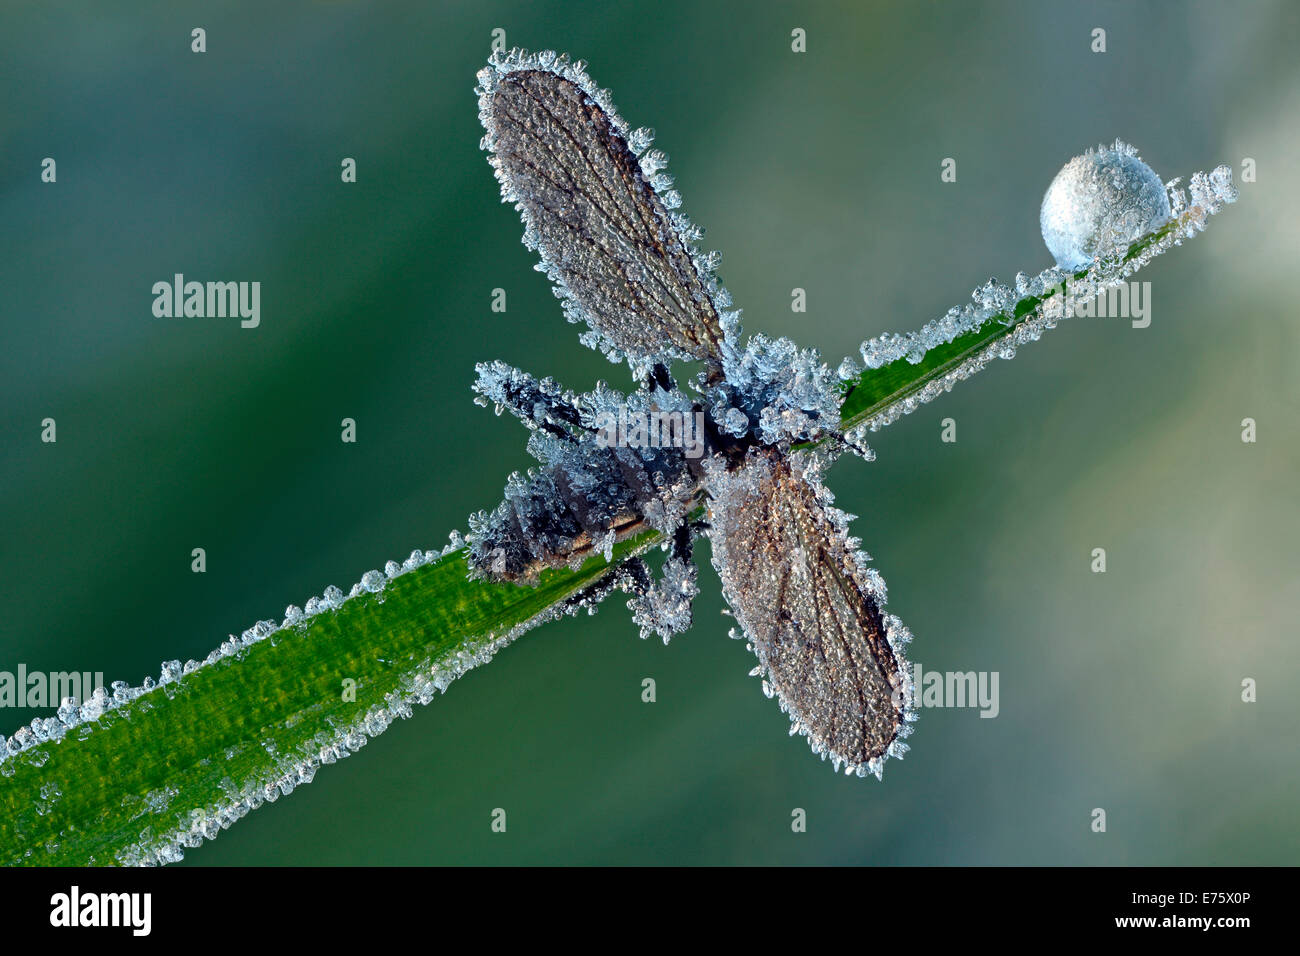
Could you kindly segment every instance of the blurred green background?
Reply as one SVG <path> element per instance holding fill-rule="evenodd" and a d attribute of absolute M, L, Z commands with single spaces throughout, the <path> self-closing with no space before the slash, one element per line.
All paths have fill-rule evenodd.
<path fill-rule="evenodd" d="M 832 775 L 746 675 L 753 659 L 728 632 L 713 570 L 704 568 L 694 630 L 668 646 L 639 640 L 621 601 L 536 631 L 352 757 L 188 856 L 193 865 L 501 863 L 1180 864 L 1295 863 L 1300 859 L 1296 549 L 1300 331 L 1291 287 L 1298 234 L 1299 9 L 1295 4 L 783 3 L 212 3 L 193 13 L 159 1 L 119 14 L 98 4 L 10 5 L 0 14 L 0 281 L 6 304 L 0 335 L 0 669 L 91 670 L 136 684 L 164 659 L 201 657 L 228 635 L 415 548 L 439 547 L 472 510 L 496 504 L 507 472 L 528 465 L 522 428 L 470 403 L 474 362 L 497 357 L 581 389 L 628 376 L 576 342 L 489 174 L 471 89 L 496 27 L 512 44 L 582 56 L 633 126 L 651 125 L 751 330 L 792 335 L 836 362 L 871 334 L 917 328 L 986 280 L 1048 265 L 1036 218 L 1044 188 L 1071 155 L 1123 136 L 1165 179 L 1253 157 L 1259 176 L 1203 236 L 1140 274 L 1153 285 L 1152 326 L 1079 318 L 874 438 L 878 462 L 843 461 L 830 481 L 890 586 L 890 606 L 916 633 L 912 656 L 928 670 L 999 671 L 1001 715 L 988 721 L 969 708 L 923 711 L 907 761 L 889 764 L 883 784 Z M 262 326 L 244 331 L 234 319 L 154 319 L 150 286 L 178 271 L 193 279 L 261 281 Z M 5 734 L 38 714 L 0 710 Z M 340 183 L 341 158 L 357 158 L 358 183 Z M 191 548 L 207 548 L 208 573 L 190 573 Z M 791 315 L 791 288 L 807 289 L 808 313 Z M 357 419 L 358 443 L 339 442 L 341 418 Z M 58 184 L 38 181 L 45 156 L 58 160 Z M 1107 548 L 1109 572 L 1090 573 L 1092 548 Z M 58 420 L 58 444 L 39 442 L 44 417 Z M 194 26 L 206 28 L 208 53 L 189 52 Z M 1108 833 L 1090 832 L 1092 808 L 1107 809 Z M 1259 442 L 1241 443 L 1242 418 L 1257 419 Z M 494 807 L 508 810 L 508 833 L 489 830 Z M 940 443 L 942 418 L 956 419 L 958 442 Z M 1240 702 L 1245 677 L 1258 679 L 1258 703 Z M 939 182 L 944 157 L 957 160 L 957 183 Z M 658 702 L 641 703 L 642 678 L 657 680 Z M 508 290 L 508 312 L 489 311 L 495 287 Z M 807 54 L 789 50 L 794 27 L 807 30 Z M 790 832 L 794 807 L 807 810 L 807 833 Z M 1107 52 L 1091 53 L 1093 27 L 1107 30 Z"/>

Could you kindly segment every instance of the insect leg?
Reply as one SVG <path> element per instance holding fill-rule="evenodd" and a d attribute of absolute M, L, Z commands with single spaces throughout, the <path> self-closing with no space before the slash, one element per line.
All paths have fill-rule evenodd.
<path fill-rule="evenodd" d="M 576 614 L 578 610 L 585 607 L 592 608 L 616 589 L 639 595 L 651 587 L 649 571 L 643 560 L 638 557 L 624 561 L 596 581 L 567 598 L 559 607 L 560 612 Z"/>
<path fill-rule="evenodd" d="M 667 645 L 672 635 L 688 630 L 693 622 L 692 606 L 693 598 L 699 593 L 696 568 L 692 560 L 693 524 L 683 521 L 673 532 L 668 555 L 664 562 L 659 580 L 628 602 L 635 623 L 640 626 L 643 639 L 656 632 Z"/>
<path fill-rule="evenodd" d="M 647 389 L 652 391 L 656 388 L 666 392 L 674 391 L 676 386 L 667 366 L 661 363 L 655 363 L 650 372 L 646 377 L 645 382 Z"/>
<path fill-rule="evenodd" d="M 572 441 L 578 440 L 575 432 L 588 430 L 581 424 L 581 416 L 576 397 L 548 378 L 539 380 L 527 373 L 499 361 L 476 364 L 478 378 L 473 387 L 478 396 L 475 401 L 485 406 L 492 402 L 500 409 L 507 409 L 531 429 L 541 429 L 560 438 Z"/>

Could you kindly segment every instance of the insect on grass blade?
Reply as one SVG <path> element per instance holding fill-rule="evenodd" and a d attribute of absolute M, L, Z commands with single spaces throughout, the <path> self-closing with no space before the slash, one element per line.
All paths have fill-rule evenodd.
<path fill-rule="evenodd" d="M 635 594 L 630 606 L 643 635 L 669 636 L 688 629 L 697 588 L 690 543 L 703 527 L 694 519 L 702 494 L 709 499 L 708 529 L 726 598 L 758 656 L 766 684 L 816 751 L 850 773 L 880 775 L 884 757 L 902 755 L 913 718 L 911 689 L 902 650 L 907 630 L 882 612 L 884 584 L 848 538 L 844 520 L 818 479 L 819 458 L 790 452 L 793 444 L 832 438 L 843 448 L 870 455 L 832 432 L 840 401 L 835 378 L 815 351 L 757 334 L 740 348 L 737 313 L 723 311 L 731 300 L 712 275 L 713 261 L 689 245 L 699 232 L 674 210 L 680 200 L 662 170 L 663 154 L 637 155 L 649 141 L 643 130 L 632 133 L 578 65 L 553 55 L 516 52 L 493 58 L 479 76 L 480 116 L 503 199 L 515 203 L 526 223 L 525 244 L 537 250 L 570 319 L 591 326 L 584 340 L 631 362 L 641 387 L 626 398 L 604 387 L 577 397 L 501 363 L 481 364 L 477 390 L 484 401 L 509 409 L 534 432 L 528 447 L 544 467 L 508 481 L 503 504 L 470 519 L 471 572 L 530 585 L 544 568 L 575 564 L 648 527 L 674 544 L 657 585 L 641 566 L 610 570 Z M 698 421 L 701 447 L 691 456 L 671 445 L 633 441 L 610 448 L 593 423 L 618 416 L 682 416 L 676 422 Z M 677 388 L 667 367 L 673 359 L 701 361 L 695 396 Z M 683 428 L 654 432 L 680 436 Z"/>

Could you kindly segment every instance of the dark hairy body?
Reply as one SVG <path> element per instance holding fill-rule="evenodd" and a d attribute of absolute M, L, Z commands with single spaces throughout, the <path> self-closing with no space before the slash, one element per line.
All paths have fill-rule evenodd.
<path fill-rule="evenodd" d="M 531 583 L 543 568 L 575 566 L 612 545 L 654 528 L 672 533 L 699 509 L 704 497 L 705 459 L 721 460 L 736 468 L 756 440 L 750 433 L 738 438 L 723 432 L 709 411 L 697 402 L 688 407 L 703 420 L 703 454 L 692 458 L 681 447 L 606 447 L 589 424 L 590 411 L 545 392 L 532 380 L 521 375 L 494 395 L 510 412 L 572 448 L 572 452 L 533 471 L 491 516 L 490 523 L 474 539 L 469 558 L 472 570 L 503 580 Z M 644 383 L 649 395 L 673 396 L 673 406 L 684 403 L 665 366 L 657 364 Z M 647 523 L 647 507 L 659 514 L 678 517 L 669 527 Z"/>
<path fill-rule="evenodd" d="M 702 232 L 680 213 L 663 153 L 648 148 L 652 131 L 629 129 L 578 63 L 550 54 L 515 52 L 495 57 L 479 75 L 479 106 L 489 158 L 505 201 L 514 204 L 524 222 L 524 245 L 536 251 L 569 320 L 587 325 L 582 341 L 632 366 L 639 387 L 626 397 L 602 385 L 581 397 L 499 362 L 479 365 L 478 401 L 509 411 L 530 428 L 529 450 L 541 465 L 509 480 L 500 506 L 470 518 L 469 563 L 472 574 L 527 586 L 548 568 L 578 565 L 599 554 L 611 563 L 599 593 L 622 587 L 643 637 L 655 632 L 666 640 L 692 626 L 692 599 L 699 593 L 691 542 L 705 533 L 728 606 L 759 663 L 752 671 L 818 753 L 846 772 L 879 776 L 885 756 L 902 756 L 915 714 L 903 646 L 911 636 L 895 617 L 883 613 L 885 589 L 820 479 L 822 468 L 848 445 L 836 432 L 841 396 L 837 378 L 812 350 L 756 334 L 741 344 L 738 312 L 714 273 L 718 258 L 695 249 Z M 689 449 L 676 441 L 611 440 L 600 419 L 615 413 L 685 416 L 699 423 L 699 441 Z M 614 562 L 614 545 L 653 529 L 667 550 L 656 581 L 640 556 Z M 688 389 L 679 389 L 668 371 L 672 362 L 699 363 Z M 794 449 L 821 442 L 820 451 Z"/>

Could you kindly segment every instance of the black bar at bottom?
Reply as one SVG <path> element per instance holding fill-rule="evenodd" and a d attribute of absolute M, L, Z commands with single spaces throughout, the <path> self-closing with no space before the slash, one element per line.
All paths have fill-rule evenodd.
<path fill-rule="evenodd" d="M 1262 929 L 1280 932 L 1289 920 L 1282 914 L 1295 876 L 1289 869 L 1195 868 L 1048 868 L 703 870 L 699 869 L 251 869 L 179 868 L 155 870 L 15 869 L 0 871 L 0 889 L 7 943 L 32 934 L 132 943 L 138 940 L 312 944 L 337 945 L 354 934 L 374 946 L 397 930 L 435 945 L 451 929 L 495 946 L 511 934 L 528 943 L 562 944 L 588 935 L 615 946 L 620 936 L 656 938 L 666 946 L 674 929 L 779 937 L 809 929 L 835 939 L 924 944 L 935 939 L 995 940 L 1116 939 L 1183 941 L 1195 936 L 1231 945 Z"/>

